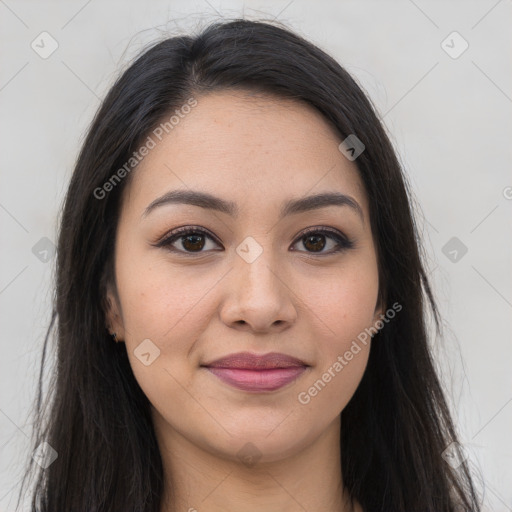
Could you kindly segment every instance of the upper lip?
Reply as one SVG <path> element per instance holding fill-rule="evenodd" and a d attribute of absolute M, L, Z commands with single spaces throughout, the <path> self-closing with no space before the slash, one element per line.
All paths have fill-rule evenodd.
<path fill-rule="evenodd" d="M 200 366 L 219 368 L 250 369 L 256 370 L 261 369 L 273 369 L 294 367 L 309 366 L 300 359 L 281 353 L 273 352 L 262 355 L 248 352 L 240 352 L 226 356 L 209 363 Z"/>

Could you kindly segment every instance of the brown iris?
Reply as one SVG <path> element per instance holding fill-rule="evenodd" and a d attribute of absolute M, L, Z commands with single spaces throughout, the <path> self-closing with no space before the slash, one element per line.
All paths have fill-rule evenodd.
<path fill-rule="evenodd" d="M 304 245 L 308 250 L 311 249 L 314 251 L 321 251 L 325 246 L 325 237 L 322 235 L 317 235 L 308 235 L 302 238 Z M 313 243 L 309 244 L 309 243 L 312 239 Z"/>
<path fill-rule="evenodd" d="M 186 250 L 193 251 L 201 251 L 205 243 L 204 239 L 204 235 L 190 234 L 183 237 L 183 241 L 182 242 L 183 246 Z M 190 245 L 187 243 L 190 242 Z"/>

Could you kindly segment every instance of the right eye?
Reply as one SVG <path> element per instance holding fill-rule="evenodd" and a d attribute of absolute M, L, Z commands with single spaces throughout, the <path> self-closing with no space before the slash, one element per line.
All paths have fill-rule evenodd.
<path fill-rule="evenodd" d="M 173 252 L 187 254 L 202 253 L 206 244 L 205 239 L 206 238 L 217 243 L 212 235 L 202 228 L 196 227 L 185 226 L 172 231 L 163 239 L 154 245 L 158 247 L 164 247 Z M 173 246 L 178 241 L 182 248 L 182 250 Z"/>

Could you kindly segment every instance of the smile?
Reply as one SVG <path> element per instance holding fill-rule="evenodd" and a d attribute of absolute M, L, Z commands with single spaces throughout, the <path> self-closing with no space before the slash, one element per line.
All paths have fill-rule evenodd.
<path fill-rule="evenodd" d="M 245 352 L 227 356 L 202 366 L 222 381 L 238 389 L 254 392 L 274 391 L 283 387 L 297 379 L 309 366 L 301 360 L 284 354 L 272 353 L 261 355 Z"/>
<path fill-rule="evenodd" d="M 254 370 L 227 368 L 218 368 L 208 367 L 207 369 L 213 374 L 226 383 L 241 390 L 261 392 L 264 391 L 273 391 L 281 388 L 295 380 L 308 368 L 304 366 L 296 366 L 294 367 L 258 370 Z"/>

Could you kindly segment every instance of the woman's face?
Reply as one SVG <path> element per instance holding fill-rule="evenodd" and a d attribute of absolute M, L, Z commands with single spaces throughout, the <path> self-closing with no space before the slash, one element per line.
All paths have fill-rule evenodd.
<path fill-rule="evenodd" d="M 302 450 L 330 429 L 339 429 L 339 416 L 357 388 L 367 363 L 370 345 L 356 340 L 368 328 L 373 326 L 383 309 L 377 307 L 378 283 L 377 259 L 371 232 L 367 197 L 354 163 L 343 156 L 338 147 L 342 141 L 315 110 L 296 102 L 229 92 L 197 97 L 197 104 L 160 138 L 138 166 L 124 195 L 116 241 L 115 268 L 119 303 L 109 291 L 114 306 L 109 315 L 110 324 L 126 347 L 134 375 L 151 403 L 156 430 L 164 441 L 180 440 L 222 457 L 234 460 L 248 454 L 271 462 Z M 244 352 L 259 356 L 275 352 L 296 360 L 270 356 L 268 366 L 240 355 L 213 366 L 214 361 Z M 166 193 L 205 194 L 215 199 L 165 200 Z M 158 244 L 179 227 L 189 227 L 193 234 L 182 234 L 164 244 Z M 311 199 L 318 194 L 338 194 L 338 202 Z"/>

